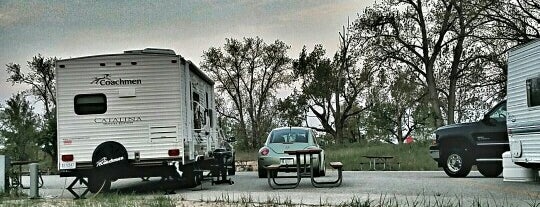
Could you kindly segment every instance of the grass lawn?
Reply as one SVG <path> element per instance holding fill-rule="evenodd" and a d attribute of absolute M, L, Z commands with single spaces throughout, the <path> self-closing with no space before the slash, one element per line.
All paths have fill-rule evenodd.
<path fill-rule="evenodd" d="M 380 156 L 394 156 L 394 162 L 399 162 L 400 166 L 399 170 L 413 171 L 414 170 L 422 171 L 431 170 L 438 170 L 437 164 L 429 155 L 429 142 L 417 142 L 410 144 L 404 144 L 398 145 L 383 143 L 371 143 L 363 142 L 361 143 L 353 143 L 338 145 L 332 145 L 324 147 L 327 163 L 331 161 L 341 161 L 344 165 L 344 170 L 360 170 L 360 163 L 363 163 L 363 170 L 367 170 L 369 168 L 368 159 L 361 156 L 371 155 Z M 247 151 L 237 152 L 236 157 L 237 160 L 257 160 L 257 150 L 246 152 Z M 392 169 L 396 168 L 393 164 Z"/>

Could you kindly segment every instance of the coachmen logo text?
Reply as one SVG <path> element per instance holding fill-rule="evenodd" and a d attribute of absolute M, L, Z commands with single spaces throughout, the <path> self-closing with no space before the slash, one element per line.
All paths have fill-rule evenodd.
<path fill-rule="evenodd" d="M 111 159 L 109 160 L 105 157 L 103 157 L 103 158 L 96 162 L 96 167 L 100 167 L 101 166 L 106 165 L 117 162 L 124 160 L 124 157 L 120 157 Z"/>
<path fill-rule="evenodd" d="M 142 84 L 142 80 L 140 79 L 123 79 L 121 78 L 114 80 L 111 79 L 110 74 L 104 74 L 103 77 L 95 77 L 91 84 L 93 84 L 105 86 L 124 85 L 137 85 Z"/>

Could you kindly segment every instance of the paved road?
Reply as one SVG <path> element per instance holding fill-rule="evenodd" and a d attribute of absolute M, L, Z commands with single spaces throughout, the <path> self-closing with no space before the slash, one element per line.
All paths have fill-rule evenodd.
<path fill-rule="evenodd" d="M 174 196 L 190 200 L 207 200 L 212 201 L 222 199 L 264 201 L 275 199 L 282 201 L 289 200 L 294 203 L 315 204 L 323 203 L 336 204 L 342 204 L 356 198 L 363 200 L 369 199 L 375 202 L 410 202 L 417 201 L 427 206 L 427 202 L 458 202 L 471 203 L 477 201 L 494 203 L 498 206 L 530 206 L 530 203 L 540 203 L 540 183 L 536 182 L 521 183 L 509 182 L 503 182 L 503 178 L 484 178 L 478 172 L 474 171 L 466 178 L 449 178 L 441 171 L 346 171 L 344 175 L 344 180 L 342 186 L 335 188 L 314 188 L 308 179 L 303 179 L 298 188 L 283 190 L 272 190 L 268 185 L 266 179 L 259 179 L 256 172 L 239 172 L 231 178 L 236 182 L 233 186 L 225 184 L 212 186 L 207 182 L 202 185 L 203 190 L 179 188 Z M 161 195 L 165 192 L 161 190 L 165 185 L 159 182 L 159 178 L 154 178 L 144 183 L 139 179 L 125 179 L 113 183 L 112 188 L 121 192 L 130 193 L 134 192 L 143 195 Z M 54 176 L 44 176 L 45 184 L 39 194 L 46 198 L 73 198 L 63 187 L 69 185 L 71 180 Z M 329 171 L 324 179 L 332 179 L 338 174 L 334 171 Z"/>

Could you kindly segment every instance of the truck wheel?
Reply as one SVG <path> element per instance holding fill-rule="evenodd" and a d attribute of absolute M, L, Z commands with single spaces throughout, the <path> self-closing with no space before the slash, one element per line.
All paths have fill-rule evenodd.
<path fill-rule="evenodd" d="M 491 162 L 493 163 L 481 163 L 477 164 L 478 169 L 481 174 L 486 177 L 492 178 L 497 177 L 501 174 L 503 170 L 502 163 L 500 162 L 495 162 L 497 163 Z"/>
<path fill-rule="evenodd" d="M 443 168 L 446 174 L 451 177 L 464 177 L 468 175 L 471 169 L 472 165 L 470 158 L 467 155 L 463 149 L 451 149 L 446 155 L 443 159 L 444 163 Z"/>

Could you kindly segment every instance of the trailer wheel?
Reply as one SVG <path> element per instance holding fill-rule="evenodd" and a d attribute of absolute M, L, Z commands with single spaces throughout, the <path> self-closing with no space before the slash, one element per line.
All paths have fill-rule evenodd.
<path fill-rule="evenodd" d="M 202 177 L 201 173 L 197 173 L 201 170 L 200 169 L 195 168 L 194 164 L 190 164 L 190 165 L 185 167 L 183 173 L 183 181 L 184 185 L 188 188 L 192 188 L 197 186 L 201 184 L 202 182 Z"/>
<path fill-rule="evenodd" d="M 92 155 L 92 163 L 95 168 L 108 171 L 109 170 L 117 172 L 122 168 L 127 167 L 128 163 L 128 155 L 126 149 L 120 143 L 112 141 L 107 141 L 97 146 Z"/>
<path fill-rule="evenodd" d="M 94 168 L 92 171 L 92 175 L 88 177 L 89 190 L 93 193 L 99 192 L 101 188 L 101 192 L 108 191 L 111 186 L 111 180 L 117 179 L 119 173 L 125 172 L 128 166 L 128 155 L 126 150 L 119 142 L 108 141 L 101 144 L 97 146 L 92 155 L 92 164 Z"/>
<path fill-rule="evenodd" d="M 110 189 L 111 185 L 111 181 L 103 176 L 102 176 L 97 173 L 95 173 L 95 174 L 88 177 L 88 188 L 91 193 L 104 192 L 108 192 Z"/>

